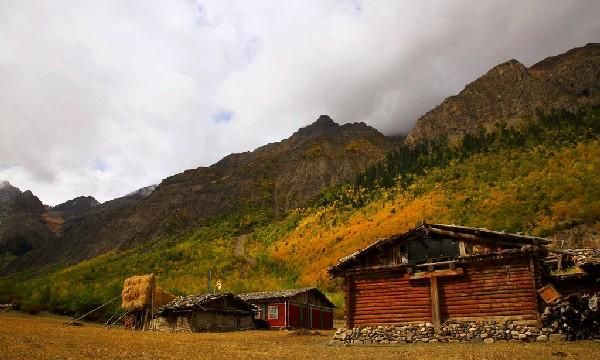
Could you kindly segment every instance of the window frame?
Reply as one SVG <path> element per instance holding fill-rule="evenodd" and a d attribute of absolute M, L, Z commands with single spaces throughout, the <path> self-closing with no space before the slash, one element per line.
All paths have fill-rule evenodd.
<path fill-rule="evenodd" d="M 267 308 L 267 319 L 270 320 L 278 320 L 279 318 L 279 306 L 275 305 L 269 305 Z"/>

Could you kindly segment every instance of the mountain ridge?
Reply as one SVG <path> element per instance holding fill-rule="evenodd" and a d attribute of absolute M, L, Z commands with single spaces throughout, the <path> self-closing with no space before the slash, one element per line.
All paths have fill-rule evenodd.
<path fill-rule="evenodd" d="M 450 96 L 418 119 L 414 127 L 408 134 L 405 142 L 411 146 L 434 141 L 447 137 L 451 140 L 459 139 L 466 134 L 475 134 L 482 131 L 490 131 L 500 123 L 510 123 L 528 117 L 533 117 L 538 110 L 547 112 L 553 109 L 565 109 L 573 111 L 580 107 L 598 103 L 600 99 L 600 44 L 591 43 L 581 47 L 572 49 L 562 54 L 552 56 L 540 61 L 528 68 L 518 61 L 513 59 L 497 65 L 480 77 L 468 84 L 458 94 Z"/>
<path fill-rule="evenodd" d="M 42 215 L 41 222 L 53 233 L 42 246 L 38 243 L 23 255 L 6 265 L 1 272 L 8 273 L 25 270 L 33 264 L 41 269 L 53 266 L 73 264 L 111 251 L 122 251 L 188 230 L 204 226 L 223 215 L 236 217 L 243 227 L 252 228 L 257 223 L 281 219 L 292 210 L 306 206 L 324 189 L 351 179 L 369 166 L 380 162 L 387 152 L 395 148 L 398 142 L 364 123 L 337 124 L 328 115 L 321 115 L 312 123 L 297 130 L 289 138 L 262 146 L 250 151 L 228 155 L 212 165 L 189 169 L 165 178 L 160 184 L 141 189 L 128 195 L 99 204 L 92 198 L 79 198 L 69 201 Z M 418 119 L 414 128 L 403 141 L 412 146 L 445 138 L 455 142 L 465 135 L 493 131 L 498 123 L 521 121 L 538 109 L 564 108 L 569 110 L 600 102 L 600 44 L 589 44 L 540 61 L 528 68 L 514 59 L 499 64 L 469 84 L 459 93 L 450 97 Z M 63 210 L 74 208 L 79 201 L 82 207 L 71 213 Z M 253 220 L 245 220 L 251 212 Z"/>
<path fill-rule="evenodd" d="M 338 125 L 328 116 L 322 115 L 315 122 L 298 130 L 287 139 L 262 146 L 250 152 L 230 154 L 211 166 L 192 169 L 165 178 L 159 185 L 143 188 L 131 194 L 100 204 L 95 204 L 93 198 L 77 198 L 59 206 L 54 213 L 64 208 L 73 207 L 77 200 L 91 203 L 86 210 L 74 216 L 66 216 L 62 225 L 58 216 L 45 217 L 55 224 L 53 228 L 56 236 L 43 247 L 35 249 L 5 266 L 3 273 L 21 271 L 34 264 L 38 267 L 46 267 L 61 264 L 71 264 L 111 251 L 122 251 L 152 240 L 205 224 L 215 217 L 234 212 L 242 214 L 249 209 L 263 213 L 266 219 L 281 217 L 291 209 L 304 206 L 325 187 L 350 179 L 368 166 L 382 159 L 385 153 L 393 147 L 393 143 L 375 129 L 363 123 Z"/>

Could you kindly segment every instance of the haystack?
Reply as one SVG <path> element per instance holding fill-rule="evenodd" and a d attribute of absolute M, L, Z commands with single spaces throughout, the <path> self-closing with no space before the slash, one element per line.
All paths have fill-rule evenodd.
<path fill-rule="evenodd" d="M 156 277 L 152 274 L 147 275 L 133 276 L 125 280 L 122 295 L 122 308 L 129 311 L 138 311 L 150 308 L 150 307 L 157 308 L 167 304 L 175 298 L 173 295 L 163 290 L 156 286 Z"/>

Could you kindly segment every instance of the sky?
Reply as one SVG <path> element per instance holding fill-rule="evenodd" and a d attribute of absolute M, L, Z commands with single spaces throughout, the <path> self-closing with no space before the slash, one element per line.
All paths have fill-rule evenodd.
<path fill-rule="evenodd" d="M 600 1 L 570 0 L 490 1 L 300 0 L 273 1 L 181 0 L 0 0 L 0 180 L 6 180 L 23 190 L 30 189 L 46 204 L 55 205 L 80 195 L 91 195 L 102 201 L 121 196 L 186 169 L 210 165 L 229 153 L 248 151 L 269 142 L 282 140 L 325 113 L 339 123 L 364 122 L 389 135 L 408 132 L 418 117 L 496 65 L 514 57 L 528 66 L 542 59 L 591 42 L 600 42 Z"/>

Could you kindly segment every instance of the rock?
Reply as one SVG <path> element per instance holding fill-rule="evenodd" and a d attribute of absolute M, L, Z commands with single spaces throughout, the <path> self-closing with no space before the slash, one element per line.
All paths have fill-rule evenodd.
<path fill-rule="evenodd" d="M 431 339 L 427 342 L 432 343 L 437 343 L 438 341 L 438 339 Z"/>
<path fill-rule="evenodd" d="M 484 341 L 484 343 L 488 344 L 493 343 L 494 343 L 494 339 L 492 338 L 485 338 Z"/>
<path fill-rule="evenodd" d="M 480 336 L 477 336 L 473 337 L 470 341 L 474 343 L 479 343 L 483 342 L 483 340 Z"/>
<path fill-rule="evenodd" d="M 566 336 L 563 334 L 550 334 L 549 339 L 549 341 L 553 342 L 557 342 L 564 341 L 566 340 Z"/>
<path fill-rule="evenodd" d="M 536 339 L 536 341 L 548 341 L 548 336 L 544 335 L 539 335 Z"/>

